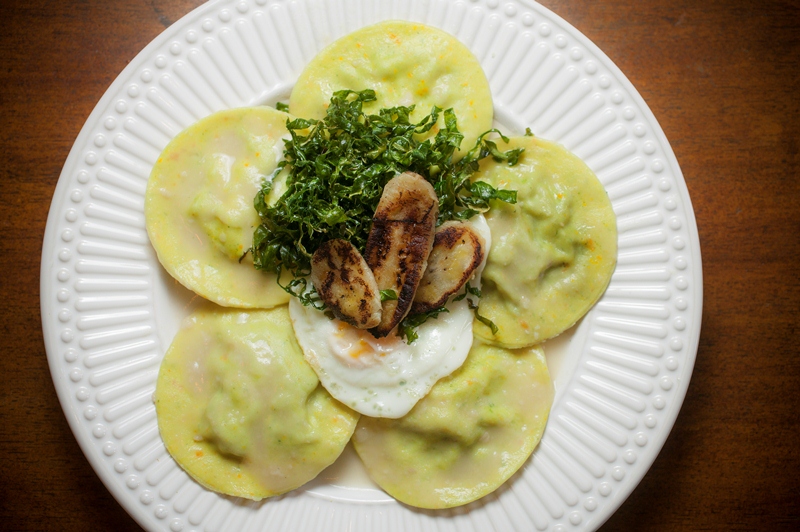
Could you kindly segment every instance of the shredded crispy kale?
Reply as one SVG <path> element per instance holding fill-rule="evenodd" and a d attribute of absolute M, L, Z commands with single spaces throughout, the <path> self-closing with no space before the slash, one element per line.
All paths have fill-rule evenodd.
<path fill-rule="evenodd" d="M 446 307 L 442 306 L 425 312 L 407 316 L 398 324 L 398 335 L 402 338 L 406 338 L 408 344 L 412 343 L 418 338 L 418 334 L 416 332 L 416 328 L 427 321 L 428 319 L 437 318 L 439 314 L 450 312 Z"/>
<path fill-rule="evenodd" d="M 480 299 L 482 296 L 480 289 L 476 287 L 472 287 L 468 281 L 464 287 L 464 291 L 453 300 L 458 301 L 467 298 L 467 302 L 470 309 L 473 310 L 476 319 L 491 329 L 493 335 L 498 333 L 498 327 L 490 320 L 479 313 L 479 306 L 473 299 L 467 297 L 470 295 Z"/>
<path fill-rule="evenodd" d="M 383 301 L 398 300 L 398 296 L 395 290 L 388 289 L 380 290 L 379 294 L 380 296 L 380 301 L 383 302 Z"/>
<path fill-rule="evenodd" d="M 365 114 L 362 105 L 377 100 L 374 90 L 334 92 L 325 118 L 319 120 L 298 118 L 286 122 L 291 138 L 285 141 L 284 157 L 273 176 L 288 168 L 286 191 L 273 205 L 267 201 L 274 181 L 267 179 L 253 201 L 262 223 L 254 232 L 253 245 L 250 251 L 256 268 L 279 274 L 289 272 L 291 277 L 283 288 L 306 304 L 322 305 L 313 290 L 309 290 L 305 279 L 310 273 L 310 258 L 323 242 L 337 238 L 346 239 L 363 254 L 374 214 L 386 183 L 396 175 L 406 171 L 416 172 L 430 181 L 439 197 L 439 215 L 437 225 L 452 219 L 464 220 L 488 209 L 490 200 L 516 203 L 516 191 L 497 190 L 486 182 L 469 180 L 478 169 L 480 160 L 489 156 L 512 165 L 517 163 L 522 149 L 500 151 L 489 136 L 494 133 L 507 140 L 498 130 L 491 130 L 481 135 L 473 148 L 457 161 L 452 158 L 463 140 L 454 111 L 433 107 L 430 113 L 417 123 L 409 121 L 414 106 L 381 109 L 378 114 Z M 441 114 L 445 125 L 426 141 L 419 138 L 435 127 Z"/>

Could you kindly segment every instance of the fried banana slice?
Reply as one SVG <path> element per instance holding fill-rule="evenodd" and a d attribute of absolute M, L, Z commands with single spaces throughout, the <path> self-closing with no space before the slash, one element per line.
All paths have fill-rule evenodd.
<path fill-rule="evenodd" d="M 410 312 L 412 314 L 422 313 L 443 306 L 449 297 L 458 292 L 471 277 L 483 260 L 486 252 L 486 246 L 483 237 L 467 223 L 456 221 L 447 221 L 436 230 L 433 247 L 428 259 L 427 268 L 419 284 Z"/>
<path fill-rule="evenodd" d="M 372 272 L 356 247 L 346 240 L 335 239 L 323 243 L 312 256 L 311 267 L 311 280 L 321 298 L 336 317 L 360 329 L 367 329 L 377 326 L 381 321 L 381 302 L 377 283 Z"/>
<path fill-rule="evenodd" d="M 433 244 L 436 220 L 438 215 L 438 199 L 432 185 L 420 175 L 407 171 L 391 179 L 386 185 L 373 218 L 373 222 L 366 246 L 365 258 L 375 277 L 379 290 L 393 290 L 397 295 L 398 299 L 382 301 L 381 323 L 370 330 L 375 337 L 385 337 L 403 319 L 410 310 L 418 285 L 427 266 L 427 260 Z"/>

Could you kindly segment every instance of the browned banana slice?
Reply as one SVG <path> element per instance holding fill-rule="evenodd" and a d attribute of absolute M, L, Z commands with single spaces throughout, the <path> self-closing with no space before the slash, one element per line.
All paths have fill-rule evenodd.
<path fill-rule="evenodd" d="M 486 252 L 484 239 L 467 223 L 456 221 L 444 222 L 436 231 L 433 247 L 428 259 L 427 268 L 421 280 L 412 305 L 410 313 L 415 314 L 425 312 L 440 307 L 468 281 L 481 263 Z"/>
<path fill-rule="evenodd" d="M 375 277 L 379 290 L 393 290 L 398 296 L 397 300 L 382 301 L 381 323 L 370 331 L 377 337 L 384 337 L 403 319 L 410 309 L 418 285 L 427 266 L 427 259 L 433 244 L 435 225 L 438 214 L 438 199 L 432 185 L 419 174 L 407 172 L 395 177 L 387 183 L 375 213 L 371 230 L 366 245 L 365 258 Z"/>
<path fill-rule="evenodd" d="M 381 305 L 378 286 L 372 272 L 359 252 L 350 242 L 340 239 L 335 239 L 322 244 L 312 256 L 311 269 L 311 280 L 322 299 L 336 317 L 358 328 L 367 329 L 377 326 L 381 320 Z"/>

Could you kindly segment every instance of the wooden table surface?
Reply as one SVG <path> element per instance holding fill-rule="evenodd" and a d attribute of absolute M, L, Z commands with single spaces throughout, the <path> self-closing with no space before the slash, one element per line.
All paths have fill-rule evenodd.
<path fill-rule="evenodd" d="M 799 358 L 800 166 L 800 9 L 796 1 L 756 0 L 542 0 L 546 5 L 589 37 L 625 72 L 657 117 L 679 160 L 697 216 L 704 269 L 703 325 L 695 369 L 683 408 L 663 450 L 644 479 L 603 530 L 796 530 L 800 527 Z M 3 381 L 0 387 L 0 530 L 119 531 L 139 528 L 106 490 L 79 449 L 58 402 L 48 368 L 41 331 L 39 281 L 41 247 L 50 200 L 68 152 L 86 118 L 114 78 L 147 43 L 200 2 L 196 0 L 84 0 L 80 1 L 4 0 L 0 6 L 0 135 L 0 219 L 5 237 L 0 239 L 5 350 L 0 357 Z"/>

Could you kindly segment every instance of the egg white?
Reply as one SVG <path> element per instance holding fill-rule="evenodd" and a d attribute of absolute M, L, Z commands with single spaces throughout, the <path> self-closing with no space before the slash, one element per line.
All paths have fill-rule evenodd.
<path fill-rule="evenodd" d="M 408 413 L 418 401 L 426 395 L 437 381 L 453 372 L 462 365 L 472 345 L 473 313 L 466 300 L 448 302 L 446 306 L 449 312 L 440 313 L 436 319 L 430 319 L 416 329 L 418 338 L 410 344 L 393 333 L 382 339 L 374 338 L 368 331 L 355 328 L 340 320 L 327 318 L 322 311 L 302 305 L 295 297 L 289 303 L 290 316 L 298 342 L 304 353 L 305 358 L 316 372 L 322 384 L 333 397 L 359 413 L 373 417 L 398 418 Z M 490 230 L 483 216 L 478 214 L 469 221 L 484 239 L 486 246 L 485 258 L 491 245 Z M 471 286 L 479 286 L 483 262 L 470 280 Z"/>

